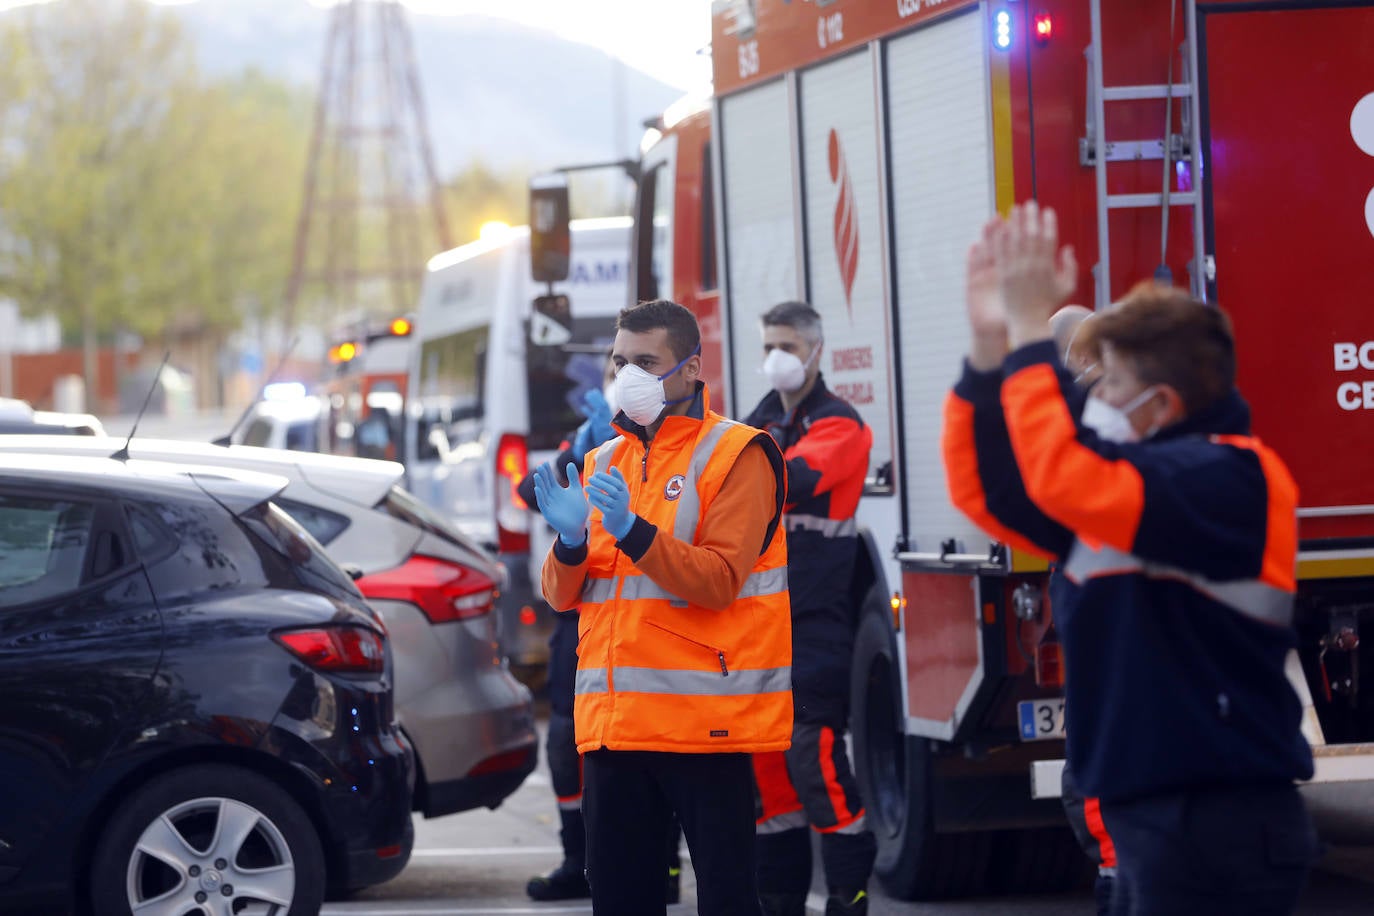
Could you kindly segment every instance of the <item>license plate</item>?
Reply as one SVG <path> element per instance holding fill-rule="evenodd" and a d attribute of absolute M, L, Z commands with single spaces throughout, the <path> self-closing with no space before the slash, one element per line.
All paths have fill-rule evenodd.
<path fill-rule="evenodd" d="M 1064 704 L 1063 698 L 1025 701 L 1018 702 L 1018 716 L 1020 737 L 1022 741 L 1031 741 L 1061 739 L 1065 737 Z"/>

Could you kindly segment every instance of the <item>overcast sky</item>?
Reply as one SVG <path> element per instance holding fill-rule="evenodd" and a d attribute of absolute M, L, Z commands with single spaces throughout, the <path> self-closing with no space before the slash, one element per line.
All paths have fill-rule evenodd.
<path fill-rule="evenodd" d="M 709 78 L 709 59 L 695 52 L 709 44 L 711 0 L 401 0 L 406 6 L 417 12 L 443 15 L 480 14 L 547 29 L 568 39 L 599 47 L 658 79 L 685 90 L 699 89 Z M 51 0 L 0 0 L 1 10 Z M 326 8 L 338 0 L 282 0 L 282 2 L 306 2 Z M 199 0 L 146 0 L 159 5 L 172 5 Z"/>

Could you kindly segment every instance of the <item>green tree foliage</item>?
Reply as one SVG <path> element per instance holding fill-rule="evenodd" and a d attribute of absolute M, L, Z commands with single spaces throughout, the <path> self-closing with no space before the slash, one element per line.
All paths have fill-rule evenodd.
<path fill-rule="evenodd" d="M 170 15 L 135 0 L 64 0 L 0 16 L 0 293 L 16 300 L 27 314 L 56 313 L 69 336 L 81 335 L 89 351 L 97 340 L 125 328 L 149 337 L 208 331 L 221 333 L 239 323 L 242 303 L 252 300 L 267 312 L 278 304 L 289 265 L 309 124 L 309 99 L 255 74 L 213 82 L 196 72 L 193 44 Z"/>
<path fill-rule="evenodd" d="M 527 221 L 528 205 L 527 176 L 518 170 L 498 172 L 480 161 L 470 165 L 448 182 L 445 187 L 446 204 L 452 240 L 456 246 L 476 239 L 483 224 L 494 220 L 518 226 Z"/>
<path fill-rule="evenodd" d="M 527 222 L 529 209 L 528 190 L 530 169 L 512 165 L 498 172 L 480 160 L 470 165 L 447 182 L 444 189 L 446 206 L 454 244 L 461 244 L 477 238 L 482 225 L 491 220 L 518 226 Z M 574 218 L 614 216 L 628 214 L 634 186 L 617 170 L 608 168 L 587 173 L 574 173 L 570 178 L 570 197 Z"/>

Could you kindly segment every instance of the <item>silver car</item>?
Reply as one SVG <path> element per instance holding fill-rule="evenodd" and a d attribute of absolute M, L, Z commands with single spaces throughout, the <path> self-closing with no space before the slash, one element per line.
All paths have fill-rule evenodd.
<path fill-rule="evenodd" d="M 130 448 L 132 458 L 269 472 L 290 481 L 274 502 L 314 535 L 334 561 L 349 571 L 388 631 L 395 661 L 395 701 L 402 728 L 414 746 L 419 765 L 413 807 L 429 818 L 479 807 L 497 807 L 537 765 L 537 742 L 530 691 L 509 673 L 498 650 L 493 609 L 505 576 L 502 567 L 399 485 L 404 471 L 397 463 L 243 446 L 219 446 L 190 442 L 135 439 Z M 125 443 L 119 439 L 60 436 L 0 436 L 0 451 L 73 455 L 111 455 Z"/>

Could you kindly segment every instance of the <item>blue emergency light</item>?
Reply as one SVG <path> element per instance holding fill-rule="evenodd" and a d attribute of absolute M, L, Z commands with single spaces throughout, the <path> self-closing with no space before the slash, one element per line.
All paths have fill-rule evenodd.
<path fill-rule="evenodd" d="M 1004 51 L 1009 50 L 1011 43 L 1011 13 L 1004 9 L 997 12 L 994 17 L 994 45 L 997 50 Z"/>

